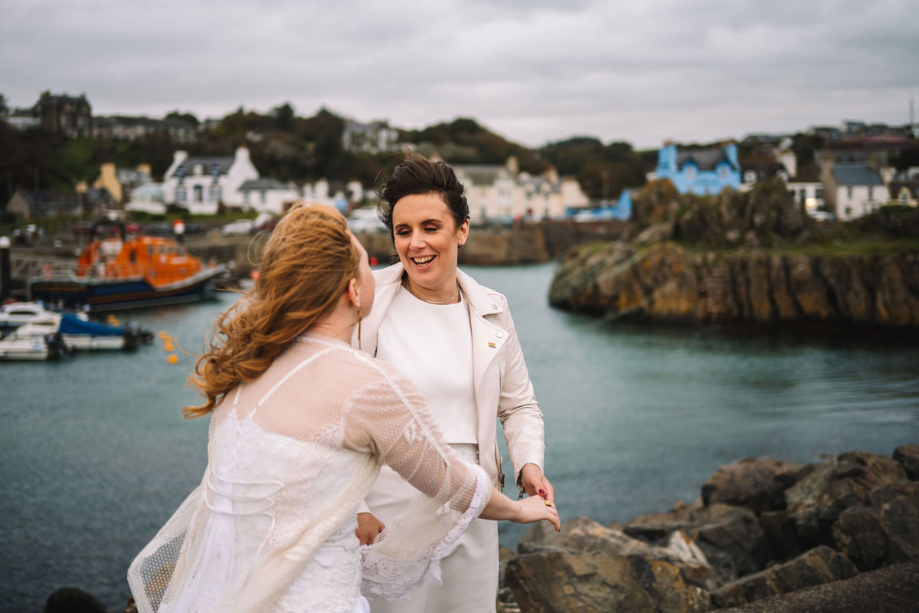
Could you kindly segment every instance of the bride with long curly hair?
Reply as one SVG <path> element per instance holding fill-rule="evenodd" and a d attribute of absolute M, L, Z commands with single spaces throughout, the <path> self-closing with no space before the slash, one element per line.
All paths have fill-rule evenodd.
<path fill-rule="evenodd" d="M 207 466 L 200 484 L 132 563 L 127 576 L 140 612 L 271 611 L 346 613 L 370 610 L 363 594 L 401 600 L 414 588 L 439 581 L 439 559 L 475 517 L 524 523 L 547 520 L 559 529 L 558 511 L 538 497 L 513 502 L 493 488 L 481 467 L 464 463 L 443 440 L 416 388 L 394 368 L 350 347 L 351 334 L 373 307 L 374 283 L 362 245 L 349 233 L 345 219 L 333 208 L 316 205 L 297 205 L 283 218 L 265 245 L 257 285 L 221 317 L 191 380 L 204 397 L 204 404 L 184 408 L 187 417 L 210 416 Z M 356 532 L 356 509 L 385 463 L 425 494 L 368 547 L 360 547 Z"/>

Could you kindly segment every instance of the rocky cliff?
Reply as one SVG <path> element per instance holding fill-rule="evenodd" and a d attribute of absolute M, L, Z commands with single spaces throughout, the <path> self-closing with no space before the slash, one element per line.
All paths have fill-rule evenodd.
<path fill-rule="evenodd" d="M 679 196 L 668 181 L 648 184 L 636 201 L 636 237 L 632 242 L 596 243 L 571 249 L 556 272 L 549 298 L 552 306 L 620 318 L 679 323 L 735 322 L 776 323 L 803 322 L 909 328 L 919 328 L 919 246 L 910 239 L 888 237 L 872 226 L 870 238 L 856 226 L 821 226 L 802 213 L 781 184 L 767 184 L 748 193 L 723 192 L 720 196 L 704 198 Z M 917 211 L 909 209 L 905 216 L 919 219 Z M 897 228 L 904 227 L 903 215 L 897 215 Z"/>
<path fill-rule="evenodd" d="M 680 323 L 735 322 L 812 322 L 919 328 L 919 253 L 888 255 L 799 255 L 792 253 L 700 251 L 686 249 L 672 242 L 644 245 L 614 243 L 603 246 L 583 247 L 570 252 L 557 271 L 550 290 L 550 304 L 573 311 L 584 311 L 620 318 Z"/>
<path fill-rule="evenodd" d="M 537 523 L 520 541 L 516 553 L 504 551 L 498 611 L 505 612 L 624 612 L 694 613 L 720 609 L 742 612 L 812 612 L 915 611 L 919 590 L 919 485 L 915 479 L 919 465 L 919 446 L 908 444 L 897 447 L 892 458 L 866 452 L 843 452 L 819 464 L 802 465 L 770 459 L 747 459 L 720 468 L 702 487 L 700 499 L 690 504 L 679 503 L 667 512 L 640 516 L 625 524 L 602 525 L 583 516 L 565 522 L 558 534 Z"/>

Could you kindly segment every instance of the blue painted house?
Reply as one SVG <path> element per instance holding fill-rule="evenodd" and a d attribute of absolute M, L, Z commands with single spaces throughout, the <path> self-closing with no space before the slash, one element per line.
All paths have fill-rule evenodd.
<path fill-rule="evenodd" d="M 666 145 L 659 150 L 656 175 L 658 179 L 669 178 L 681 194 L 690 193 L 698 195 L 717 194 L 726 186 L 737 190 L 741 183 L 741 171 L 736 144 L 731 143 L 726 145 L 697 149 L 678 148 L 675 144 Z"/>

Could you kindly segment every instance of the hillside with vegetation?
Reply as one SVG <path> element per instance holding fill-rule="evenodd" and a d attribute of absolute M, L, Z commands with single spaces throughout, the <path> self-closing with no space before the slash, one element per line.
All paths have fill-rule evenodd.
<path fill-rule="evenodd" d="M 310 117 L 298 116 L 290 103 L 281 104 L 266 114 L 240 108 L 217 121 L 208 121 L 195 143 L 180 144 L 161 134 L 130 141 L 82 138 L 72 139 L 43 130 L 19 131 L 0 121 L 0 204 L 5 203 L 17 188 L 71 190 L 80 180 L 91 184 L 99 175 L 101 163 L 111 162 L 128 169 L 143 163 L 150 164 L 154 179 L 160 179 L 172 162 L 175 149 L 185 149 L 192 155 L 230 155 L 239 145 L 246 145 L 260 174 L 283 181 L 305 182 L 323 178 L 334 181 L 360 180 L 364 185 L 372 185 L 381 171 L 402 156 L 401 151 L 374 153 L 346 151 L 342 139 L 347 119 L 325 108 Z M 471 118 L 461 118 L 416 130 L 398 130 L 399 140 L 425 155 L 437 155 L 452 164 L 503 164 L 512 156 L 516 157 L 520 170 L 538 175 L 554 165 L 561 175 L 576 176 L 592 198 L 616 197 L 623 188 L 642 185 L 645 172 L 653 168 L 656 152 L 636 153 L 627 142 L 605 145 L 595 138 L 579 137 L 533 149 L 506 139 Z M 198 127 L 202 122 L 193 113 L 173 111 L 165 118 L 180 119 Z"/>

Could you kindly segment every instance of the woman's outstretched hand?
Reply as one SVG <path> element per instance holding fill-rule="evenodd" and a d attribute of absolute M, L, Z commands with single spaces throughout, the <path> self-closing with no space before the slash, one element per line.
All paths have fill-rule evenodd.
<path fill-rule="evenodd" d="M 546 479 L 541 470 L 536 464 L 530 463 L 524 466 L 520 473 L 520 484 L 528 495 L 532 497 L 539 496 L 554 504 L 554 489 L 548 479 Z"/>
<path fill-rule="evenodd" d="M 360 545 L 372 545 L 377 537 L 385 528 L 384 524 L 372 514 L 366 513 L 358 513 L 357 518 L 358 527 L 355 532 L 360 542 Z"/>
<path fill-rule="evenodd" d="M 557 509 L 553 503 L 539 496 L 533 496 L 514 502 L 518 507 L 518 515 L 511 520 L 515 523 L 531 523 L 542 520 L 546 520 L 552 523 L 556 530 L 556 532 L 560 532 L 560 519 Z"/>

